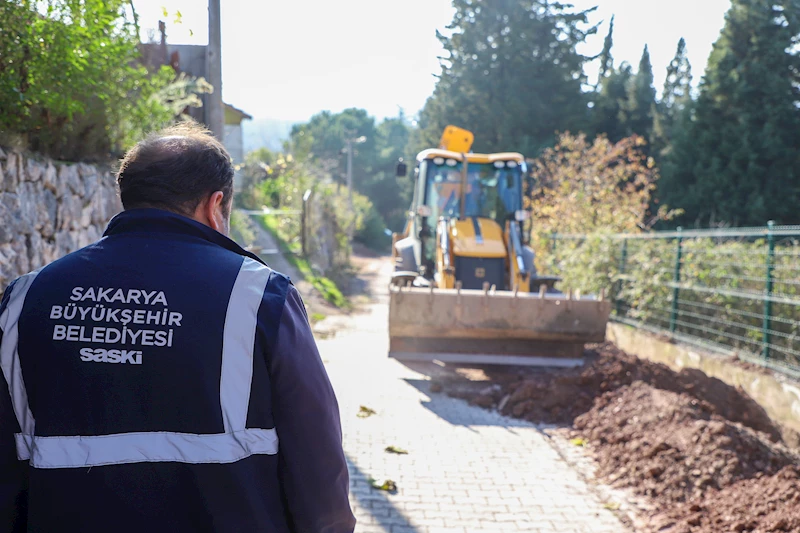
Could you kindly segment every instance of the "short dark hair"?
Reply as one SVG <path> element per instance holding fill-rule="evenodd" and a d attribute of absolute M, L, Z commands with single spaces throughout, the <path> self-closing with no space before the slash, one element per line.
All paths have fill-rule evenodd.
<path fill-rule="evenodd" d="M 205 198 L 217 191 L 223 191 L 223 209 L 227 209 L 231 204 L 234 171 L 230 155 L 223 146 L 207 129 L 193 122 L 185 122 L 149 135 L 128 151 L 122 159 L 117 175 L 117 182 L 122 203 L 125 209 L 146 208 L 159 208 L 190 216 Z"/>

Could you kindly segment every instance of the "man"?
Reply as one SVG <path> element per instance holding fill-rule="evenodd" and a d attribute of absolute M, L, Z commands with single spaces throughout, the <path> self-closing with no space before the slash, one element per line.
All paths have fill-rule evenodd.
<path fill-rule="evenodd" d="M 191 532 L 352 533 L 355 521 L 348 502 L 348 472 L 343 450 L 337 402 L 315 344 L 300 296 L 289 280 L 228 239 L 233 173 L 229 155 L 218 141 L 196 126 L 178 126 L 140 142 L 123 159 L 117 179 L 124 210 L 110 222 L 102 240 L 12 282 L 0 303 L 0 359 L 4 379 L 0 379 L 0 531 L 140 532 L 144 531 Z"/>

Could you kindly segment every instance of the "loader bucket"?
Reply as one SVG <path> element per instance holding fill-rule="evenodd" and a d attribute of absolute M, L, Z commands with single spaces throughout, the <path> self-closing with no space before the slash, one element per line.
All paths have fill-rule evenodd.
<path fill-rule="evenodd" d="M 389 357 L 406 361 L 436 361 L 455 363 L 570 367 L 581 365 L 584 344 L 604 341 L 611 305 L 605 298 L 575 296 L 571 294 L 527 293 L 504 291 L 444 289 L 433 289 L 392 286 L 390 290 L 389 326 L 390 341 Z"/>

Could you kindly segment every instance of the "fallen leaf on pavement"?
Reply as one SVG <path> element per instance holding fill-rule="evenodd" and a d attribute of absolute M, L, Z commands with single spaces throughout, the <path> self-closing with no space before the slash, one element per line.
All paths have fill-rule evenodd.
<path fill-rule="evenodd" d="M 389 453 L 400 454 L 408 454 L 408 451 L 405 450 L 399 447 L 392 445 L 389 446 L 385 448 L 385 452 Z"/>
<path fill-rule="evenodd" d="M 374 479 L 375 478 L 370 477 L 369 480 L 371 486 L 376 489 L 385 491 L 390 492 L 397 492 L 397 486 L 395 482 L 391 479 L 387 479 L 381 483 Z"/>
<path fill-rule="evenodd" d="M 582 447 L 586 445 L 586 441 L 582 438 L 578 437 L 579 438 L 574 438 L 569 441 L 569 442 L 575 446 Z"/>
<path fill-rule="evenodd" d="M 368 407 L 362 405 L 357 415 L 358 417 L 363 418 L 364 418 L 377 414 L 376 411 Z"/>

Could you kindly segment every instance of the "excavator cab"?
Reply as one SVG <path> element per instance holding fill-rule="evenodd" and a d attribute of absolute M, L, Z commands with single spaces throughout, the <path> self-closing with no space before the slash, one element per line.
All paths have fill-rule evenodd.
<path fill-rule="evenodd" d="M 437 148 L 425 150 L 417 156 L 414 197 L 404 233 L 393 236 L 394 273 L 390 287 L 390 356 L 399 359 L 477 363 L 572 365 L 579 364 L 584 343 L 603 341 L 611 304 L 602 298 L 581 297 L 556 291 L 557 277 L 537 275 L 533 251 L 523 239 L 523 223 L 530 216 L 523 208 L 523 184 L 527 175 L 524 157 L 518 153 L 475 154 L 469 151 L 473 140 L 471 132 L 448 125 Z"/>

